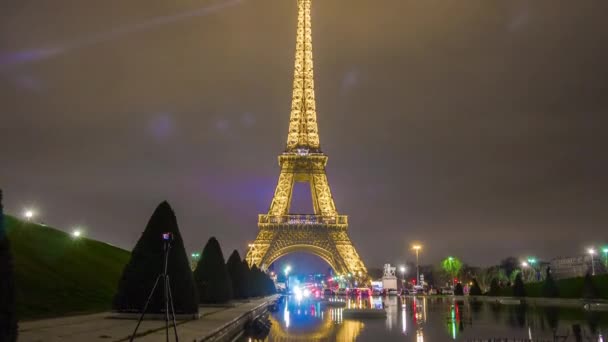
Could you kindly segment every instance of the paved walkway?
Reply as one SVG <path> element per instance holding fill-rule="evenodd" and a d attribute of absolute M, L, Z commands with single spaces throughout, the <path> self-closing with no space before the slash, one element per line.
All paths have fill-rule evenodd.
<path fill-rule="evenodd" d="M 127 341 L 136 324 L 136 320 L 126 319 L 113 319 L 110 312 L 24 322 L 19 323 L 19 342 L 49 342 L 64 341 L 68 342 L 97 341 L 111 342 Z M 255 300 L 245 303 L 240 303 L 233 307 L 204 307 L 199 310 L 203 317 L 197 320 L 178 321 L 178 330 L 180 341 L 195 341 L 200 340 L 222 327 L 274 298 L 274 296 Z M 164 320 L 144 320 L 138 330 L 138 335 L 146 334 L 134 340 L 138 341 L 165 341 Z M 170 340 L 174 341 L 173 330 L 170 330 Z"/>

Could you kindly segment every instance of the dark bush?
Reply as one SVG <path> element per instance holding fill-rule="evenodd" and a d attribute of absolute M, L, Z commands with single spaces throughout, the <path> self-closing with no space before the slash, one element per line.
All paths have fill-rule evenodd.
<path fill-rule="evenodd" d="M 516 297 L 525 297 L 526 295 L 525 285 L 524 284 L 521 273 L 518 273 L 515 279 L 515 281 L 513 287 L 513 295 Z"/>
<path fill-rule="evenodd" d="M 457 283 L 454 289 L 454 295 L 460 296 L 464 295 L 464 291 L 463 287 L 461 283 Z"/>
<path fill-rule="evenodd" d="M 245 290 L 244 286 L 246 286 L 246 275 L 242 266 L 243 263 L 237 250 L 234 250 L 230 256 L 226 264 L 227 269 L 231 280 L 234 298 L 238 298 L 240 299 L 247 298 L 246 288 Z"/>
<path fill-rule="evenodd" d="M 263 296 L 263 291 L 262 274 L 263 272 L 254 264 L 250 269 L 248 277 L 250 289 L 250 297 L 258 297 Z"/>
<path fill-rule="evenodd" d="M 158 206 L 151 217 L 142 235 L 132 252 L 130 261 L 125 267 L 114 299 L 113 308 L 120 312 L 141 312 L 146 301 L 158 276 L 162 273 L 164 262 L 164 255 L 162 234 L 169 231 L 173 236 L 173 240 L 169 255 L 168 266 L 168 273 L 173 297 L 175 313 L 198 313 L 198 294 L 175 215 L 169 204 L 165 201 Z M 149 313 L 160 313 L 164 311 L 163 298 L 163 286 L 160 282 L 148 308 Z"/>
<path fill-rule="evenodd" d="M 542 291 L 542 296 L 545 297 L 550 298 L 554 298 L 559 297 L 559 289 L 549 269 L 547 269 L 545 281 L 543 282 Z"/>
<path fill-rule="evenodd" d="M 251 271 L 247 263 L 244 259 L 241 263 L 242 281 L 243 281 L 242 288 L 243 293 L 242 291 L 243 298 L 247 298 L 252 297 L 253 292 L 251 288 Z"/>
<path fill-rule="evenodd" d="M 599 298 L 599 293 L 593 281 L 593 276 L 589 273 L 587 273 L 583 281 L 582 296 L 582 298 L 589 299 Z"/>
<path fill-rule="evenodd" d="M 232 283 L 228 272 L 220 245 L 216 238 L 212 236 L 203 249 L 201 257 L 194 272 L 195 280 L 198 286 L 201 303 L 223 303 L 227 302 L 233 298 Z"/>
<path fill-rule="evenodd" d="M 493 278 L 491 282 L 489 291 L 486 294 L 490 296 L 499 296 L 500 294 L 500 289 L 501 291 L 498 280 L 499 279 Z"/>
<path fill-rule="evenodd" d="M 482 292 L 480 287 L 476 279 L 473 279 L 473 283 L 469 291 L 469 295 L 475 296 L 479 296 L 482 295 Z"/>
<path fill-rule="evenodd" d="M 4 219 L 2 201 L 2 190 L 0 190 L 0 341 L 13 342 L 17 340 L 18 327 L 17 322 L 16 311 L 14 273 L 14 265 L 10 248 L 10 244 L 4 226 Z"/>

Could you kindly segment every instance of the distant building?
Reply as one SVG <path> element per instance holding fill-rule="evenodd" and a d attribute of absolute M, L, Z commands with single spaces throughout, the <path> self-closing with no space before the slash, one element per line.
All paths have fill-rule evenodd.
<path fill-rule="evenodd" d="M 393 267 L 389 264 L 385 264 L 384 267 L 384 273 L 382 279 L 382 284 L 383 288 L 388 290 L 391 289 L 398 289 L 397 280 L 395 273 L 396 267 Z"/>
<path fill-rule="evenodd" d="M 577 277 L 582 277 L 592 270 L 591 260 L 592 260 L 590 255 L 586 255 L 582 256 L 557 258 L 550 261 L 549 265 L 551 268 L 551 274 L 556 279 L 570 278 Z M 594 266 L 596 274 L 603 273 L 605 272 L 605 268 L 600 257 L 595 256 L 593 259 Z"/>

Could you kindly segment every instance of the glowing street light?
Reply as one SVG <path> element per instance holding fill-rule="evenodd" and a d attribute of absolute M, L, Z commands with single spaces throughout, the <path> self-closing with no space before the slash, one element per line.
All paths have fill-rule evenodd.
<path fill-rule="evenodd" d="M 529 263 L 525 261 L 524 260 L 521 264 L 521 265 L 523 268 L 527 268 L 529 265 Z"/>
<path fill-rule="evenodd" d="M 28 221 L 32 221 L 31 220 L 35 215 L 34 211 L 30 209 L 26 209 L 23 214 L 24 218 Z"/>
<path fill-rule="evenodd" d="M 79 229 L 75 229 L 72 231 L 72 235 L 74 238 L 78 238 L 82 236 L 82 231 Z"/>
<path fill-rule="evenodd" d="M 595 276 L 594 260 L 594 256 L 596 252 L 594 248 L 589 248 L 588 251 L 591 257 L 592 275 L 593 276 Z"/>
<path fill-rule="evenodd" d="M 403 265 L 402 264 L 399 268 L 399 270 L 402 276 L 402 287 L 405 288 L 405 277 L 406 267 Z"/>
<path fill-rule="evenodd" d="M 291 266 L 289 265 L 287 265 L 284 270 L 284 272 L 286 276 L 290 273 L 291 269 Z"/>
<path fill-rule="evenodd" d="M 422 246 L 418 244 L 414 244 L 412 247 L 416 254 L 416 284 L 419 284 L 420 280 L 419 269 L 419 252 L 422 248 Z"/>

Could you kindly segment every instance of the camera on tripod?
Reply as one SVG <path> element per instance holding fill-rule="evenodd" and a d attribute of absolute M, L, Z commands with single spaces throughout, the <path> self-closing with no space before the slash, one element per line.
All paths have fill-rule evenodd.
<path fill-rule="evenodd" d="M 168 262 L 171 246 L 173 239 L 173 234 L 169 232 L 162 233 L 163 249 L 163 269 L 161 274 L 159 274 L 145 303 L 137 324 L 133 333 L 130 337 L 130 342 L 133 342 L 137 335 L 137 331 L 146 313 L 148 306 L 162 278 L 162 280 L 164 308 L 166 341 L 169 342 L 169 321 L 170 319 L 169 314 L 171 313 L 173 328 L 175 335 L 175 342 L 179 341 L 173 301 L 173 297 L 170 284 L 168 272 Z"/>
<path fill-rule="evenodd" d="M 169 232 L 167 232 L 162 234 L 162 240 L 168 242 L 172 241 L 173 239 L 173 234 Z"/>

